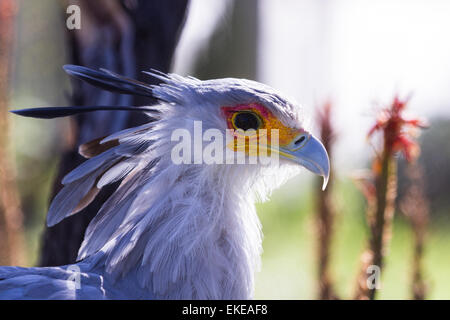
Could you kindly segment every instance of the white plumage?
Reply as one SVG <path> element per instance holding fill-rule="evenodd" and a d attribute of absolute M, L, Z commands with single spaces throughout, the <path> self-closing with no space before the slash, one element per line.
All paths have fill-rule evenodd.
<path fill-rule="evenodd" d="M 157 120 L 138 127 L 124 130 L 96 142 L 80 147 L 80 152 L 89 159 L 63 178 L 64 187 L 52 201 L 46 223 L 50 226 L 79 211 L 92 201 L 100 188 L 122 179 L 120 186 L 104 204 L 88 227 L 78 255 L 79 262 L 72 266 L 36 268 L 0 267 L 0 298 L 5 299 L 250 299 L 253 295 L 254 273 L 259 265 L 261 250 L 261 227 L 253 202 L 267 197 L 271 191 L 298 172 L 299 163 L 316 173 L 328 178 L 329 167 L 324 149 L 313 140 L 311 150 L 303 149 L 304 154 L 295 161 L 280 159 L 279 165 L 174 164 L 171 159 L 171 151 L 175 143 L 170 139 L 174 128 L 184 128 L 193 133 L 194 121 L 202 121 L 203 130 L 215 128 L 225 132 L 227 125 L 220 107 L 256 103 L 264 105 L 288 128 L 302 128 L 298 107 L 267 86 L 252 81 L 237 79 L 222 79 L 203 81 L 194 78 L 150 73 L 165 83 L 158 86 L 151 86 L 126 79 L 107 71 L 99 72 L 80 67 L 67 66 L 69 73 L 84 79 L 97 80 L 97 85 L 112 84 L 118 89 L 134 90 L 135 94 L 149 93 L 160 100 L 160 104 L 145 112 Z M 101 144 L 108 146 L 102 153 L 95 154 Z M 80 287 L 75 286 L 79 278 Z"/>

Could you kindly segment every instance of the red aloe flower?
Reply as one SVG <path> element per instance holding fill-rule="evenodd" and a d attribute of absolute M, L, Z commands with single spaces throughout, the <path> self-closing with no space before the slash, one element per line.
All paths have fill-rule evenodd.
<path fill-rule="evenodd" d="M 369 139 L 376 131 L 382 131 L 384 139 L 384 150 L 387 154 L 389 156 L 396 152 L 402 152 L 407 160 L 409 162 L 416 158 L 417 158 L 420 150 L 415 140 L 413 139 L 411 130 L 407 129 L 423 128 L 428 127 L 424 120 L 416 119 L 406 119 L 403 114 L 409 99 L 401 100 L 396 96 L 390 107 L 381 110 L 375 125 L 369 130 L 368 137 Z"/>

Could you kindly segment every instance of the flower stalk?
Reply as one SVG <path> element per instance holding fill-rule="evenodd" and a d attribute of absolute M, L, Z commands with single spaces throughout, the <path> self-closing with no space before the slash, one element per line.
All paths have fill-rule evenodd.
<path fill-rule="evenodd" d="M 331 247 L 335 214 L 332 196 L 332 184 L 329 184 L 327 188 L 323 191 L 318 191 L 315 197 L 317 214 L 316 217 L 316 226 L 318 238 L 317 248 L 318 252 L 318 298 L 322 300 L 333 300 L 338 299 L 334 289 L 334 282 L 331 274 L 330 265 Z M 332 157 L 332 149 L 335 139 L 335 133 L 332 122 L 331 109 L 331 103 L 327 102 L 319 111 L 318 116 L 318 123 L 320 130 L 321 140 L 327 150 L 331 163 Z M 318 179 L 317 183 L 321 186 L 322 181 Z M 319 186 L 316 190 L 322 190 Z"/>

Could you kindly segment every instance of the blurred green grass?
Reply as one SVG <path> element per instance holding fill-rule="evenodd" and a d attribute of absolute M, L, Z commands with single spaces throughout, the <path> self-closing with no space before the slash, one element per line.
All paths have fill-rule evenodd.
<path fill-rule="evenodd" d="M 316 254 L 316 239 L 312 190 L 304 187 L 306 183 L 304 174 L 276 191 L 268 203 L 258 204 L 257 208 L 263 227 L 264 234 L 262 264 L 261 272 L 257 273 L 255 299 L 315 299 L 317 295 Z M 352 297 L 359 265 L 359 259 L 367 240 L 367 229 L 365 221 L 365 204 L 363 198 L 349 179 L 341 179 L 335 182 L 334 195 L 338 211 L 335 226 L 331 263 L 337 291 L 341 298 L 348 299 Z M 411 299 L 410 282 L 413 238 L 409 225 L 397 211 L 393 232 L 393 236 L 385 266 L 382 272 L 382 287 L 378 293 L 378 299 Z M 448 231 L 448 223 L 435 222 L 430 225 L 425 251 L 425 275 L 430 287 L 428 299 L 450 299 L 450 235 Z"/>

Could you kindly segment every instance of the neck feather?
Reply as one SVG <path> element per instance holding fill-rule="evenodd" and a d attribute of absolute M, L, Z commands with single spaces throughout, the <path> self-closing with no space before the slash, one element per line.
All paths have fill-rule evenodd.
<path fill-rule="evenodd" d="M 260 223 L 255 211 L 253 194 L 250 190 L 252 178 L 243 180 L 244 176 L 250 177 L 257 172 L 249 166 L 228 166 L 178 165 L 171 164 L 164 168 L 158 168 L 149 183 L 152 187 L 143 189 L 135 199 L 126 216 L 119 231 L 102 250 L 102 264 L 108 273 L 118 279 L 134 274 L 140 286 L 150 291 L 155 298 L 202 299 L 247 299 L 253 296 L 254 271 L 258 268 L 261 250 L 261 232 Z"/>

